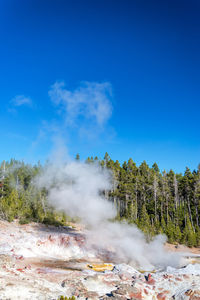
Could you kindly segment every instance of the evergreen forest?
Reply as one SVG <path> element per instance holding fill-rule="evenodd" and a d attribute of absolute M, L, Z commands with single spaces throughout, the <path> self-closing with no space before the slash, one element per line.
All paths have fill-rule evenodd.
<path fill-rule="evenodd" d="M 200 205 L 200 164 L 197 169 L 192 171 L 187 166 L 183 174 L 176 173 L 172 170 L 168 171 L 160 171 L 158 166 L 155 162 L 150 168 L 144 160 L 138 167 L 131 158 L 122 164 L 117 160 L 114 162 L 106 152 L 104 159 L 88 157 L 86 163 L 91 164 L 95 163 L 99 164 L 101 168 L 107 168 L 112 170 L 113 176 L 112 189 L 107 191 L 102 191 L 107 199 L 113 202 L 116 207 L 117 211 L 116 221 L 122 222 L 124 220 L 131 224 L 135 224 L 145 233 L 147 240 L 160 233 L 166 235 L 169 243 L 179 243 L 184 244 L 190 247 L 195 246 L 200 246 L 200 229 L 199 225 Z M 10 222 L 17 218 L 22 225 L 32 221 L 55 225 L 64 225 L 69 221 L 76 221 L 71 219 L 63 212 L 58 212 L 48 204 L 48 191 L 45 189 L 38 189 L 33 183 L 35 178 L 42 170 L 45 167 L 39 163 L 32 165 L 12 159 L 8 162 L 2 161 L 0 171 L 0 218 Z M 76 154 L 76 160 L 80 160 L 79 154 Z"/>

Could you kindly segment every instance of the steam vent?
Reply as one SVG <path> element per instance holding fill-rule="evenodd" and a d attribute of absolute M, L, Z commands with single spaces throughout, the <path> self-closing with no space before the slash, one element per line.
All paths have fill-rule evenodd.
<path fill-rule="evenodd" d="M 60 296 L 74 296 L 78 299 L 172 299 L 200 299 L 200 274 L 199 255 L 190 252 L 182 254 L 182 265 L 178 268 L 167 267 L 162 270 L 140 270 L 132 265 L 118 262 L 109 249 L 100 249 L 88 246 L 85 242 L 85 233 L 83 228 L 72 228 L 71 226 L 63 228 L 59 228 L 31 223 L 27 225 L 20 225 L 16 222 L 11 223 L 0 221 L 0 251 L 1 259 L 0 261 L 1 299 L 21 299 L 21 294 L 25 295 L 23 299 L 59 299 Z M 185 248 L 180 250 L 189 250 Z"/>

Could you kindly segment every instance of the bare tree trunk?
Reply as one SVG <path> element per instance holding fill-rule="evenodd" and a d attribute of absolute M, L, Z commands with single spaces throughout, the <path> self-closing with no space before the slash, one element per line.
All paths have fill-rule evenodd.
<path fill-rule="evenodd" d="M 168 207 L 168 195 L 166 195 L 166 206 L 167 220 L 167 225 L 169 220 Z"/>
<path fill-rule="evenodd" d="M 198 228 L 199 226 L 199 222 L 198 209 L 198 205 L 196 197 L 194 197 L 195 206 L 196 218 L 196 222 Z"/>
<path fill-rule="evenodd" d="M 104 192 L 106 200 L 110 199 L 109 198 L 109 194 L 108 190 L 105 190 Z"/>
<path fill-rule="evenodd" d="M 125 196 L 125 212 L 127 212 L 128 208 L 128 204 L 129 196 L 127 193 Z"/>
<path fill-rule="evenodd" d="M 117 181 L 114 177 L 113 186 L 113 192 L 114 194 L 117 186 Z M 115 193 L 113 198 L 114 206 L 116 209 L 117 211 L 117 199 L 115 195 Z"/>
<path fill-rule="evenodd" d="M 3 161 L 3 172 L 1 180 L 2 185 L 2 189 L 1 187 L 2 190 L 2 193 L 1 198 L 3 198 L 4 186 L 5 172 L 5 161 Z"/>
<path fill-rule="evenodd" d="M 115 209 L 117 210 L 117 199 L 115 195 L 113 199 Z"/>
<path fill-rule="evenodd" d="M 174 201 L 175 209 L 177 209 L 179 199 L 178 196 L 178 186 L 176 176 L 174 173 Z"/>
<path fill-rule="evenodd" d="M 185 202 L 186 202 L 184 197 L 184 218 L 185 228 L 186 226 L 186 208 L 185 210 L 186 205 Z"/>
<path fill-rule="evenodd" d="M 136 183 L 135 188 L 135 192 L 136 200 L 135 198 L 136 204 L 136 220 L 138 217 L 138 198 L 137 185 L 138 181 L 136 176 Z"/>
<path fill-rule="evenodd" d="M 120 201 L 117 197 L 117 216 L 120 216 Z"/>
<path fill-rule="evenodd" d="M 187 197 L 187 202 L 188 208 L 189 216 L 194 233 L 195 231 L 195 227 L 194 229 L 193 221 L 192 217 L 190 203 L 188 195 Z"/>
<path fill-rule="evenodd" d="M 198 203 L 197 196 L 196 198 L 197 192 L 198 184 L 200 184 L 200 182 L 198 182 L 195 184 L 194 199 L 195 208 L 196 216 L 196 223 L 198 228 L 199 226 L 199 222 L 198 207 Z"/>
<path fill-rule="evenodd" d="M 157 179 L 155 174 L 154 179 L 153 186 L 154 194 L 154 198 L 155 212 L 155 220 L 157 220 L 157 190 L 158 184 Z"/>
<path fill-rule="evenodd" d="M 165 181 L 166 173 L 163 173 L 162 189 L 162 194 L 163 198 L 161 201 L 161 218 L 163 215 L 163 201 L 162 200 L 164 199 L 165 201 L 166 197 L 165 185 Z M 167 217 L 168 219 L 168 216 Z"/>
<path fill-rule="evenodd" d="M 46 218 L 46 209 L 44 201 L 44 197 L 43 196 L 39 197 L 41 198 L 41 201 L 43 209 L 45 216 Z"/>
<path fill-rule="evenodd" d="M 145 186 L 144 183 L 142 187 L 143 191 L 143 199 L 144 205 L 146 203 L 146 199 L 145 190 Z"/>

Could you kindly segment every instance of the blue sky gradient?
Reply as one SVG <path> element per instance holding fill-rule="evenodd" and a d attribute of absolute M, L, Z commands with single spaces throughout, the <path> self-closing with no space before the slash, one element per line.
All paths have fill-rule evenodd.
<path fill-rule="evenodd" d="M 156 161 L 161 169 L 173 169 L 178 172 L 184 172 L 185 166 L 195 169 L 200 162 L 200 124 L 199 120 L 200 98 L 200 2 L 196 0 L 186 1 L 133 0 L 129 1 L 102 1 L 26 0 L 1 0 L 0 5 L 0 37 L 1 41 L 0 54 L 0 129 L 1 141 L 0 160 L 14 158 L 34 162 L 38 160 L 44 161 L 51 151 L 54 142 L 61 139 L 66 144 L 71 157 L 79 152 L 83 159 L 90 155 L 103 157 L 106 150 L 114 160 L 124 161 L 131 157 L 138 164 L 145 160 L 150 166 Z M 69 112 L 64 106 L 64 102 L 55 104 L 49 95 L 52 84 L 61 81 L 65 82 L 64 90 L 75 94 L 86 82 L 103 84 L 108 83 L 112 91 L 106 99 L 112 107 L 112 114 L 103 125 L 86 118 L 84 114 L 78 113 L 72 126 L 68 124 Z"/>

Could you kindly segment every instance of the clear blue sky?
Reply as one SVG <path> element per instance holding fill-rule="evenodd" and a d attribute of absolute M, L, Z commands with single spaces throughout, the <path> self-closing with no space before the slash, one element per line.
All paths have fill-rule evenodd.
<path fill-rule="evenodd" d="M 108 0 L 104 1 L 52 0 L 0 0 L 0 7 L 0 133 L 1 137 L 0 160 L 13 158 L 31 161 L 45 160 L 52 146 L 52 139 L 59 135 L 66 142 L 69 152 L 73 157 L 78 151 L 83 159 L 90 155 L 103 157 L 106 150 L 113 159 L 126 160 L 130 157 L 138 164 L 145 160 L 151 166 L 155 160 L 161 169 L 173 169 L 178 172 L 183 172 L 186 166 L 195 169 L 200 161 L 200 4 L 198 0 L 183 1 L 137 0 L 128 1 Z M 64 81 L 66 85 L 62 91 L 72 92 L 71 98 L 80 88 L 82 81 L 101 83 L 107 82 L 112 92 L 106 99 L 112 106 L 112 111 L 99 130 L 99 124 L 93 124 L 94 116 L 85 120 L 86 108 L 84 114 L 77 114 L 75 121 L 76 125 L 66 123 L 69 111 L 65 109 L 64 103 L 53 101 L 48 93 L 51 86 L 57 81 Z M 80 135 L 79 128 L 89 132 Z"/>

